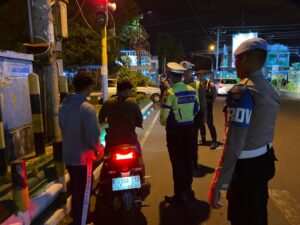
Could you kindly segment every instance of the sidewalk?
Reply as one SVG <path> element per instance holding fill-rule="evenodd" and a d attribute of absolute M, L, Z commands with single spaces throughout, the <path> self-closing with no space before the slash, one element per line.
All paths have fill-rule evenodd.
<path fill-rule="evenodd" d="M 288 98 L 296 100 L 300 100 L 300 93 L 296 92 L 292 92 L 281 90 L 280 91 L 281 98 L 282 97 Z"/>

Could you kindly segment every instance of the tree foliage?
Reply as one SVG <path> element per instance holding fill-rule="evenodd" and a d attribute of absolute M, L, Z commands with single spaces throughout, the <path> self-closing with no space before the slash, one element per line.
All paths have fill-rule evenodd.
<path fill-rule="evenodd" d="M 167 61 L 178 61 L 183 59 L 185 55 L 185 51 L 183 45 L 177 41 L 176 40 L 171 34 L 167 33 L 162 33 L 157 36 L 156 44 L 155 47 L 156 53 L 159 57 L 160 65 L 162 65 L 163 58 L 166 57 Z"/>
<path fill-rule="evenodd" d="M 79 8 L 76 1 L 71 1 L 68 7 L 69 12 L 69 32 L 70 30 L 69 38 L 64 43 L 64 50 L 62 56 L 67 66 L 75 66 L 79 64 L 99 64 L 101 59 L 101 36 L 100 29 L 98 28 L 94 17 L 97 7 L 96 1 L 87 0 L 83 6 L 82 11 L 89 25 L 84 21 L 83 16 L 78 12 Z M 130 48 L 130 44 L 135 33 L 136 33 L 134 23 L 136 21 L 140 19 L 140 11 L 134 0 L 123 0 L 117 2 L 117 12 L 109 13 L 108 36 L 108 56 L 109 70 L 112 74 L 116 74 L 120 67 L 119 65 L 115 63 L 116 59 L 120 59 L 121 55 L 120 50 Z M 115 38 L 113 35 L 115 33 Z"/>
<path fill-rule="evenodd" d="M 63 52 L 58 56 L 64 59 L 65 66 L 75 66 L 85 64 L 100 64 L 101 60 L 101 42 L 100 31 L 95 21 L 95 13 L 97 9 L 97 1 L 93 0 L 77 0 L 81 8 L 82 5 L 82 11 L 89 25 L 83 19 L 76 1 L 73 0 L 68 3 L 68 13 L 69 35 L 68 39 L 63 40 Z M 120 67 L 115 62 L 116 58 L 121 58 L 120 50 L 130 48 L 137 36 L 146 40 L 147 36 L 143 28 L 137 30 L 136 21 L 139 21 L 141 16 L 140 9 L 134 0 L 123 0 L 117 2 L 117 11 L 113 13 L 114 20 L 110 15 L 108 27 L 108 49 L 109 71 L 116 74 Z M 1 1 L 0 8 L 0 30 L 1 34 L 0 43 L 0 49 L 19 51 L 25 51 L 22 44 L 29 41 L 29 34 L 27 8 L 26 1 L 14 0 Z M 113 37 L 111 31 L 115 24 L 116 37 Z"/>
<path fill-rule="evenodd" d="M 122 79 L 126 78 L 130 80 L 133 83 L 134 87 L 141 86 L 151 85 L 152 82 L 151 79 L 145 76 L 139 71 L 130 71 L 130 69 L 129 68 L 124 66 L 125 67 L 121 67 L 118 73 L 117 79 Z"/>
<path fill-rule="evenodd" d="M 75 22 L 71 22 L 69 25 L 69 38 L 63 42 L 63 50 L 61 56 L 64 60 L 65 66 L 70 66 L 94 64 L 99 64 L 101 61 L 101 39 L 100 34 L 95 33 L 95 32 L 87 27 L 81 25 Z"/>

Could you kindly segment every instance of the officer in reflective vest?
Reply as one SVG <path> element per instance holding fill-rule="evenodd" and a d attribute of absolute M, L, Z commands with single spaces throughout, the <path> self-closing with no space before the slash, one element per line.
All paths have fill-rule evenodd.
<path fill-rule="evenodd" d="M 236 49 L 235 54 L 237 75 L 241 79 L 241 83 L 235 86 L 229 91 L 226 102 L 226 107 L 224 108 L 226 124 L 225 129 L 225 141 L 224 148 L 213 178 L 208 196 L 210 204 L 213 208 L 218 208 L 222 206 L 219 204 L 221 188 L 227 190 L 228 208 L 228 219 L 232 225 L 268 225 L 267 212 L 268 190 L 268 181 L 275 175 L 275 157 L 272 145 L 276 118 L 279 110 L 280 102 L 280 98 L 277 92 L 264 77 L 262 72 L 262 68 L 265 63 L 267 54 L 267 45 L 266 41 L 260 38 L 253 38 L 244 42 Z"/>
<path fill-rule="evenodd" d="M 200 106 L 200 110 L 196 116 L 195 124 L 197 128 L 197 132 L 195 133 L 194 148 L 192 160 L 193 166 L 193 170 L 196 171 L 200 169 L 200 164 L 198 164 L 198 128 L 201 128 L 201 124 L 205 124 L 207 115 L 207 110 L 206 112 L 207 107 L 206 102 L 206 96 L 205 89 L 203 85 L 201 85 L 200 81 L 194 79 L 193 70 L 194 64 L 191 63 L 187 61 L 183 61 L 179 64 L 181 65 L 188 70 L 184 72 L 183 78 L 184 78 L 183 82 L 187 85 L 193 87 L 196 91 L 199 101 Z"/>
<path fill-rule="evenodd" d="M 164 95 L 162 102 L 162 107 L 160 117 L 160 121 L 161 125 L 166 126 L 166 138 L 169 155 L 173 170 L 174 192 L 174 197 L 166 197 L 166 200 L 170 202 L 185 205 L 194 199 L 194 193 L 192 190 L 192 155 L 194 148 L 194 139 L 196 130 L 194 123 L 194 118 L 199 110 L 199 101 L 195 89 L 187 85 L 182 82 L 183 74 L 186 69 L 179 64 L 171 62 L 167 64 L 169 71 L 169 75 L 172 85 L 172 86 Z"/>

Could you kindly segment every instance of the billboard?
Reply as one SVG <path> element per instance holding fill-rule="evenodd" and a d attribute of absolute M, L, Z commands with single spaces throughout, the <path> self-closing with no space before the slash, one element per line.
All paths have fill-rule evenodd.
<path fill-rule="evenodd" d="M 258 33 L 241 33 L 233 35 L 232 40 L 233 40 L 232 43 L 232 67 L 235 67 L 235 60 L 234 53 L 235 51 L 241 43 L 249 39 L 258 37 Z"/>

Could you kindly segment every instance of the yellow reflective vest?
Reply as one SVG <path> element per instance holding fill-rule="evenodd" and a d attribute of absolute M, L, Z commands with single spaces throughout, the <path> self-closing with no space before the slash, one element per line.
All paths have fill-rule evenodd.
<path fill-rule="evenodd" d="M 174 83 L 173 87 L 168 90 L 164 95 L 162 102 L 162 107 L 160 117 L 160 124 L 168 126 L 179 126 L 190 125 L 194 124 L 194 116 L 198 113 L 199 109 L 199 103 L 197 93 L 195 89 L 188 85 L 186 85 L 182 82 L 179 82 L 175 84 Z"/>

